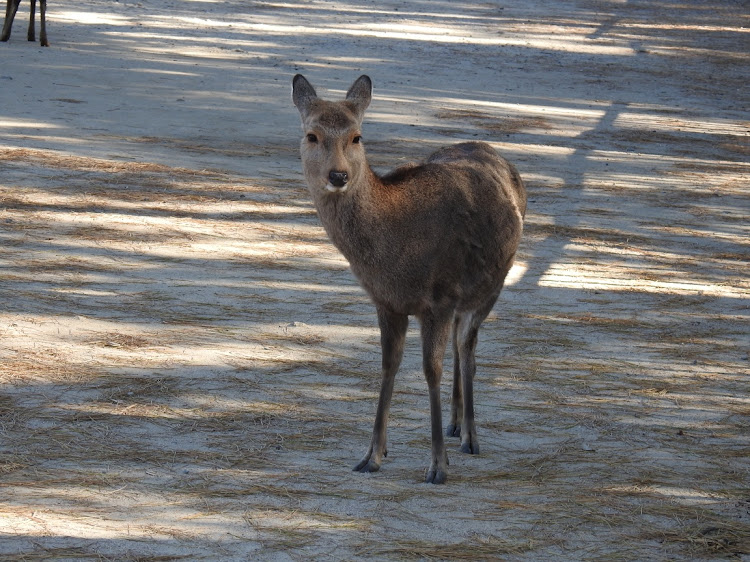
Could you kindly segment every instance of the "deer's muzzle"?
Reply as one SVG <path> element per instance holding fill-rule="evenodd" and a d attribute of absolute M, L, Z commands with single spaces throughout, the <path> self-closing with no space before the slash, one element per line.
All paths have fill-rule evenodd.
<path fill-rule="evenodd" d="M 347 172 L 331 171 L 328 177 L 329 182 L 326 188 L 330 191 L 342 191 L 344 190 L 349 179 Z"/>

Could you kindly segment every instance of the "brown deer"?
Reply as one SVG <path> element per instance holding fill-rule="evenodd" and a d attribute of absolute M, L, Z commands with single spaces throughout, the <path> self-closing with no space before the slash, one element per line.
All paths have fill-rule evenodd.
<path fill-rule="evenodd" d="M 10 38 L 12 25 L 21 0 L 7 0 L 5 21 L 0 36 L 0 41 L 6 42 Z M 40 46 L 49 47 L 46 31 L 46 0 L 39 0 L 40 8 Z M 30 13 L 30 21 L 27 34 L 28 41 L 35 41 L 35 24 L 34 20 L 35 14 L 36 0 L 31 0 Z"/>
<path fill-rule="evenodd" d="M 453 325 L 454 372 L 451 416 L 446 435 L 461 437 L 461 452 L 479 454 L 474 416 L 473 383 L 478 329 L 496 302 L 519 245 L 526 206 L 525 187 L 516 169 L 485 143 L 469 142 L 439 149 L 422 164 L 408 164 L 379 177 L 367 163 L 361 129 L 364 113 L 371 101 L 372 84 L 368 75 L 359 77 L 348 91 L 345 100 L 333 102 L 319 99 L 313 86 L 301 74 L 293 78 L 293 102 L 300 111 L 304 135 L 300 144 L 303 171 L 321 222 L 330 238 L 350 263 L 350 268 L 375 304 L 381 335 L 382 357 L 382 381 L 370 448 L 353 470 L 361 472 L 377 472 L 386 453 L 386 428 L 395 375 L 402 359 L 409 314 L 420 320 L 424 371 L 428 386 L 431 417 L 432 457 L 425 481 L 437 484 L 446 481 L 448 460 L 443 439 L 440 398 L 442 363 L 449 333 Z"/>

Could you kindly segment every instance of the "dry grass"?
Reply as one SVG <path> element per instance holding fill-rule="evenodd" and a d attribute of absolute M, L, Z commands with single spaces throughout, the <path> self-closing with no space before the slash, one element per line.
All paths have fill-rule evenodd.
<path fill-rule="evenodd" d="M 473 110 L 443 110 L 435 114 L 435 117 L 440 120 L 467 122 L 473 127 L 477 127 L 497 135 L 504 134 L 513 134 L 538 130 L 546 130 L 551 128 L 549 121 L 541 117 L 509 117 L 499 118 L 487 113 Z"/>
<path fill-rule="evenodd" d="M 675 545 L 690 558 L 698 558 L 721 557 L 738 558 L 744 555 L 750 554 L 750 525 L 739 523 L 733 524 L 724 520 L 704 521 L 699 523 L 691 522 L 684 524 L 679 531 L 668 531 L 645 533 L 645 538 L 652 538 L 664 543 Z"/>
<path fill-rule="evenodd" d="M 106 159 L 68 155 L 54 151 L 20 148 L 0 148 L 0 161 L 9 162 L 17 162 L 33 164 L 48 168 L 64 170 L 105 172 L 110 173 L 156 173 L 183 174 L 189 176 L 208 176 L 215 177 L 217 173 L 180 168 L 174 168 L 164 165 L 139 162 L 118 162 Z"/>
<path fill-rule="evenodd" d="M 495 537 L 476 537 L 475 542 L 470 545 L 465 543 L 437 545 L 432 542 L 415 540 L 409 541 L 394 541 L 394 544 L 386 544 L 375 546 L 367 546 L 363 545 L 357 554 L 366 557 L 393 557 L 404 560 L 497 560 L 499 556 L 520 555 L 534 550 L 537 545 L 532 541 L 524 541 L 516 542 Z"/>

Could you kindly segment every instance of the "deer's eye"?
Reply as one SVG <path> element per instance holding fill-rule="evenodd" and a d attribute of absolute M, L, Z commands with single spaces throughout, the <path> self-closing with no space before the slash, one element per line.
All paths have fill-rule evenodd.
<path fill-rule="evenodd" d="M 318 138 L 315 134 L 309 133 L 311 134 L 307 134 L 307 138 L 308 142 L 312 143 L 316 143 L 318 142 Z"/>
<path fill-rule="evenodd" d="M 362 138 L 362 136 L 361 135 L 357 135 L 352 139 L 352 143 L 354 144 L 358 144 L 361 142 Z"/>

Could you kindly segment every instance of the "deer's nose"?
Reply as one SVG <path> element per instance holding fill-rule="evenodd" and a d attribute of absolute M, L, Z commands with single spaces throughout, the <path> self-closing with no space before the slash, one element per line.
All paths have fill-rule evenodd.
<path fill-rule="evenodd" d="M 330 170 L 328 178 L 331 185 L 335 187 L 340 188 L 344 186 L 348 181 L 348 176 L 347 172 L 331 171 Z"/>

